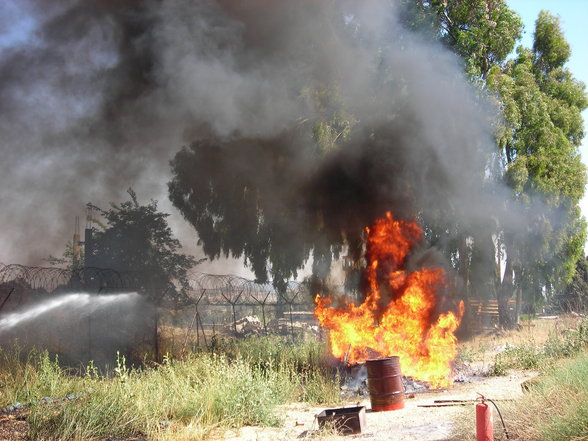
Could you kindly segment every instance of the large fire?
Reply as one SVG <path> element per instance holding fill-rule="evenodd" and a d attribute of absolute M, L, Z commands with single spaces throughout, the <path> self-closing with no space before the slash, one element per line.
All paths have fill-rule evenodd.
<path fill-rule="evenodd" d="M 451 386 L 451 363 L 457 355 L 457 340 L 454 334 L 463 314 L 463 301 L 458 305 L 458 312 L 434 313 L 439 290 L 448 289 L 444 270 L 440 268 L 423 268 L 410 272 L 404 269 L 409 251 L 422 238 L 423 232 L 416 222 L 396 221 L 389 212 L 386 217 L 378 220 L 372 228 L 367 228 L 368 238 L 366 250 L 367 267 L 365 271 L 367 290 L 365 301 L 359 305 L 348 302 L 337 308 L 331 306 L 331 299 L 317 296 L 315 314 L 322 326 L 330 329 L 330 345 L 334 356 L 349 363 L 361 362 L 376 355 L 383 357 L 395 355 L 399 356 L 403 374 L 428 383 L 434 388 Z"/>

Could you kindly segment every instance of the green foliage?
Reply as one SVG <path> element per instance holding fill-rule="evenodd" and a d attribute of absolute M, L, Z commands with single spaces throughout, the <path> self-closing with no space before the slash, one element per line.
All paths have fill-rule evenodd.
<path fill-rule="evenodd" d="M 230 339 L 218 341 L 213 351 L 217 353 L 222 353 L 230 359 L 234 359 L 238 357 L 245 357 L 252 364 L 256 366 L 261 366 L 268 362 L 277 367 L 285 365 L 292 366 L 298 371 L 306 370 L 312 367 L 319 366 L 328 366 L 330 358 L 326 344 L 317 342 L 309 342 L 293 343 L 279 336 L 263 336 L 253 339 Z"/>
<path fill-rule="evenodd" d="M 563 441 L 575 439 L 586 439 L 588 435 L 588 386 L 585 380 L 588 374 L 588 356 L 584 353 L 576 358 L 557 366 L 553 373 L 540 381 L 530 399 L 535 398 L 547 407 L 538 415 L 544 417 L 537 419 L 536 426 L 540 439 L 548 441 Z"/>
<path fill-rule="evenodd" d="M 463 347 L 463 346 L 459 348 L 458 354 L 456 358 L 456 363 L 460 364 L 463 363 L 470 363 L 474 361 L 475 353 L 473 349 L 465 347 Z"/>
<path fill-rule="evenodd" d="M 529 178 L 529 172 L 527 166 L 527 159 L 525 155 L 520 155 L 510 164 L 506 170 L 506 179 L 509 186 L 513 189 L 516 194 L 521 194 Z"/>
<path fill-rule="evenodd" d="M 299 389 L 300 391 L 299 400 L 305 402 L 315 405 L 322 405 L 330 403 L 339 403 L 341 400 L 340 386 L 341 378 L 338 372 L 325 371 L 321 369 L 310 369 L 303 372 L 299 378 L 300 384 Z"/>
<path fill-rule="evenodd" d="M 133 408 L 129 407 L 120 390 L 119 385 L 105 384 L 100 391 L 87 393 L 80 399 L 74 402 L 69 402 L 55 409 L 48 409 L 42 405 L 36 405 L 31 408 L 31 415 L 29 419 L 30 427 L 30 434 L 33 439 L 62 440 L 76 440 L 89 439 L 108 436 L 114 430 L 118 436 L 128 436 L 133 434 L 133 427 L 130 422 L 135 418 L 132 414 Z"/>
<path fill-rule="evenodd" d="M 554 69 L 562 67 L 569 58 L 571 53 L 571 49 L 562 32 L 559 17 L 555 17 L 547 11 L 542 10 L 536 22 L 534 37 L 533 50 L 535 54 L 535 64 L 542 74 L 548 73 Z"/>
<path fill-rule="evenodd" d="M 588 345 L 588 321 L 584 320 L 575 328 L 564 331 L 562 336 L 554 334 L 551 334 L 545 345 L 544 350 L 545 356 L 554 359 L 574 356 L 584 350 Z"/>
<path fill-rule="evenodd" d="M 502 376 L 507 374 L 509 369 L 513 369 L 534 370 L 540 367 L 541 363 L 544 358 L 544 355 L 542 351 L 535 347 L 530 345 L 523 345 L 525 346 L 511 347 L 507 348 L 496 356 L 494 364 L 489 372 L 489 375 L 494 376 Z"/>
<path fill-rule="evenodd" d="M 338 372 L 333 368 L 331 358 L 328 354 L 327 346 L 322 343 L 310 342 L 294 344 L 276 336 L 270 336 L 261 338 L 242 340 L 230 340 L 222 343 L 214 350 L 224 354 L 230 358 L 241 358 L 249 363 L 253 367 L 265 372 L 273 370 L 294 373 L 293 379 L 296 384 L 296 393 L 301 401 L 318 404 L 338 402 L 340 398 L 340 391 L 339 387 L 340 379 Z"/>
<path fill-rule="evenodd" d="M 18 402 L 31 404 L 31 437 L 35 439 L 56 440 L 77 440 L 141 435 L 154 440 L 174 439 L 174 431 L 188 430 L 190 439 L 202 439 L 216 427 L 240 427 L 244 425 L 274 425 L 279 423 L 279 417 L 275 410 L 276 405 L 295 400 L 302 400 L 315 404 L 338 404 L 340 400 L 339 377 L 330 366 L 324 345 L 318 343 L 290 344 L 277 338 L 221 342 L 212 350 L 188 355 L 184 360 L 175 360 L 165 357 L 161 365 L 141 370 L 128 368 L 124 357 L 119 354 L 115 368 L 105 375 L 100 375 L 91 364 L 85 368 L 85 375 L 74 375 L 59 368 L 56 360 L 50 360 L 47 354 L 33 352 L 21 362 L 22 355 L 15 349 L 14 353 L 2 352 L 2 367 L 0 374 L 0 407 Z M 74 393 L 75 399 L 59 399 L 48 405 L 38 401 L 43 397 L 62 397 Z"/>
<path fill-rule="evenodd" d="M 508 5 L 505 0 L 501 0 L 489 2 L 484 0 L 471 0 L 427 1 L 420 0 L 416 2 L 404 1 L 406 19 L 412 27 L 422 30 L 426 29 L 462 57 L 467 73 L 474 78 L 486 78 L 490 70 L 493 66 L 502 64 L 513 49 L 522 32 L 522 20 Z"/>
<path fill-rule="evenodd" d="M 324 154 L 337 148 L 340 143 L 349 139 L 351 132 L 357 121 L 353 115 L 346 110 L 346 106 L 337 87 L 320 87 L 313 90 L 304 89 L 301 95 L 311 97 L 319 116 L 313 124 L 312 134 L 317 150 L 319 154 Z"/>
<path fill-rule="evenodd" d="M 68 376 L 68 374 L 60 368 L 57 358 L 52 361 L 47 351 L 40 351 L 34 350 L 25 354 L 16 346 L 5 348 L 0 348 L 0 408 L 19 402 L 23 404 L 35 402 L 45 397 L 63 396 L 83 390 L 83 386 L 77 378 Z"/>
<path fill-rule="evenodd" d="M 168 214 L 158 211 L 156 200 L 146 205 L 140 205 L 133 190 L 129 189 L 130 200 L 117 205 L 113 204 L 109 211 L 95 207 L 106 220 L 106 227 L 94 233 L 94 252 L 92 256 L 86 256 L 86 264 L 103 268 L 111 268 L 121 272 L 132 273 L 136 278 L 139 289 L 153 299 L 159 299 L 164 294 L 175 294 L 178 287 L 180 293 L 188 287 L 187 273 L 197 262 L 193 257 L 179 253 L 180 243 L 173 235 L 167 223 Z"/>
<path fill-rule="evenodd" d="M 71 270 L 76 270 L 84 266 L 84 248 L 82 247 L 79 248 L 79 260 L 74 259 L 74 252 L 73 245 L 72 241 L 68 241 L 63 252 L 62 257 L 57 257 L 50 255 L 44 259 L 49 265 L 54 266 L 64 266 Z"/>
<path fill-rule="evenodd" d="M 524 301 L 533 305 L 537 299 L 537 293 L 543 290 L 549 294 L 563 289 L 571 280 L 576 263 L 581 255 L 586 235 L 586 227 L 577 205 L 583 195 L 586 182 L 586 169 L 580 158 L 578 147 L 584 134 L 581 113 L 588 103 L 584 85 L 576 80 L 564 66 L 569 56 L 569 46 L 563 36 L 558 19 L 543 10 L 537 19 L 533 49 L 518 48 L 516 58 L 501 66 L 493 66 L 488 77 L 488 86 L 496 93 L 504 114 L 504 124 L 498 127 L 497 140 L 505 171 L 505 182 L 513 189 L 513 196 L 528 221 L 526 228 L 513 234 L 506 235 L 500 245 L 504 247 L 515 275 L 513 281 L 504 279 L 503 285 L 514 283 L 525 295 Z M 499 290 L 505 298 L 511 297 L 513 291 L 512 287 Z"/>

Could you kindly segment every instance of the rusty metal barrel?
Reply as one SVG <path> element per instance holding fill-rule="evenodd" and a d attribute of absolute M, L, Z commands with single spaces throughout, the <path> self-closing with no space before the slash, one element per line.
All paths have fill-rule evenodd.
<path fill-rule="evenodd" d="M 402 377 L 399 358 L 397 355 L 392 357 L 376 359 L 370 359 L 366 361 L 368 377 L 368 386 L 370 397 L 372 411 L 385 411 L 396 410 L 404 408 L 404 386 L 402 382 Z"/>

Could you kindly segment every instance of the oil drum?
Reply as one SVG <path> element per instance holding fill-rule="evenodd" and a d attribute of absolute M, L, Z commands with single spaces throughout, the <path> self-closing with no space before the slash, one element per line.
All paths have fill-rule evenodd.
<path fill-rule="evenodd" d="M 376 359 L 370 359 L 366 361 L 367 372 L 368 376 L 368 386 L 370 397 L 372 411 L 383 411 L 396 410 L 404 408 L 404 386 L 402 382 L 402 377 L 399 358 L 397 355 L 392 357 Z"/>

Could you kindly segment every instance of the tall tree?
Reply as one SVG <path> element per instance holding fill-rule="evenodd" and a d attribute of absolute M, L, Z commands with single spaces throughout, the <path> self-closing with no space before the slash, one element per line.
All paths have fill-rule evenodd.
<path fill-rule="evenodd" d="M 559 19 L 543 10 L 537 20 L 532 49 L 519 48 L 515 60 L 506 61 L 521 35 L 522 21 L 504 0 L 435 0 L 430 1 L 405 2 L 405 20 L 415 28 L 425 29 L 433 38 L 437 38 L 462 57 L 465 70 L 481 90 L 488 89 L 497 95 L 504 123 L 497 126 L 498 168 L 489 160 L 488 172 L 493 179 L 505 182 L 512 192 L 510 200 L 505 201 L 506 211 L 519 212 L 519 217 L 528 221 L 523 227 L 513 228 L 506 222 L 490 223 L 484 234 L 475 233 L 465 225 L 458 225 L 462 237 L 446 251 L 466 283 L 484 296 L 498 297 L 500 305 L 501 325 L 512 326 L 507 306 L 516 288 L 518 304 L 523 293 L 527 302 L 537 302 L 544 294 L 563 287 L 570 279 L 585 239 L 585 224 L 577 207 L 585 185 L 585 170 L 578 153 L 578 147 L 584 134 L 581 112 L 587 106 L 584 85 L 576 80 L 565 65 L 570 55 L 570 47 L 563 34 Z M 439 236 L 432 227 L 431 237 L 442 243 Z M 494 270 L 489 268 L 492 262 L 497 266 Z"/>
<path fill-rule="evenodd" d="M 506 0 L 444 0 L 422 1 L 402 1 L 405 22 L 415 29 L 428 34 L 430 38 L 438 40 L 462 58 L 464 71 L 477 87 L 483 100 L 486 95 L 488 77 L 494 69 L 504 70 L 509 55 L 513 50 L 522 33 L 522 21 L 516 12 L 509 8 Z M 464 295 L 470 294 L 480 298 L 496 298 L 500 282 L 503 231 L 499 221 L 501 214 L 497 212 L 495 218 L 474 226 L 458 220 L 455 225 L 455 231 L 449 231 L 445 225 L 429 225 L 427 237 L 430 242 L 445 253 L 464 282 Z M 490 155 L 487 159 L 487 168 L 480 171 L 479 180 L 487 182 L 488 192 L 494 187 L 497 180 L 503 180 L 504 166 L 496 163 L 496 158 Z M 471 140 L 471 149 L 477 140 Z M 496 210 L 504 212 L 503 207 Z"/>
<path fill-rule="evenodd" d="M 511 323 L 506 310 L 506 303 L 512 297 L 516 287 L 529 303 L 537 302 L 544 293 L 563 289 L 571 279 L 586 237 L 586 227 L 577 205 L 583 195 L 586 182 L 586 170 L 580 159 L 578 148 L 584 133 L 581 112 L 588 104 L 584 84 L 577 81 L 565 66 L 570 54 L 570 50 L 561 30 L 559 19 L 543 10 L 537 19 L 532 50 L 519 47 L 517 57 L 502 67 L 497 65 L 489 71 L 488 84 L 498 95 L 503 110 L 504 122 L 498 134 L 498 144 L 506 182 L 512 190 L 513 197 L 527 222 L 525 228 L 508 232 L 503 236 L 506 253 L 505 275 L 498 292 L 502 324 L 508 327 Z"/>

